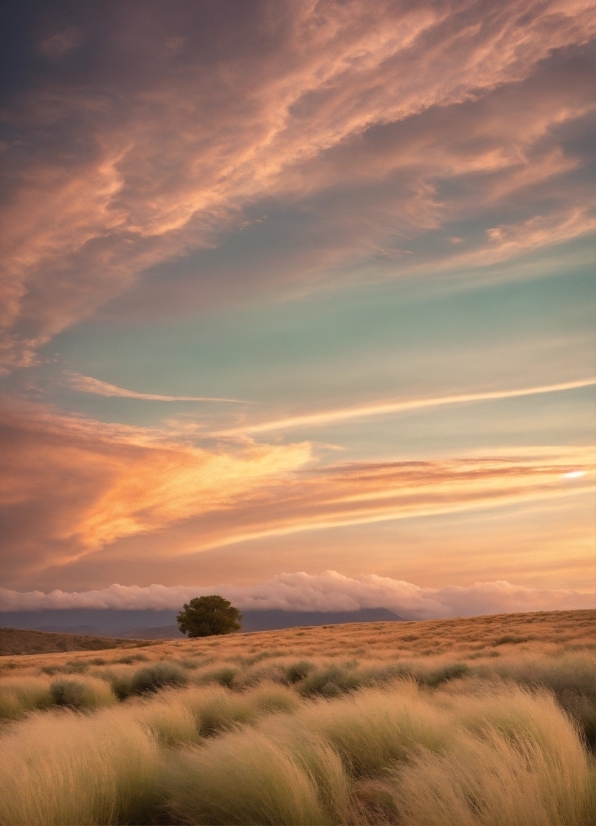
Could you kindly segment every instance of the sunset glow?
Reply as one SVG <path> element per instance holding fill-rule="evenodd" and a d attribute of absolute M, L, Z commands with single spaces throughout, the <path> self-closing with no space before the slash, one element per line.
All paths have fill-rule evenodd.
<path fill-rule="evenodd" d="M 486 611 L 592 607 L 596 573 L 595 481 L 596 295 L 593 277 L 594 194 L 591 173 L 594 102 L 592 68 L 596 20 L 588 0 L 488 3 L 337 0 L 195 2 L 39 3 L 9 13 L 2 152 L 6 174 L 0 233 L 5 273 L 0 285 L 0 504 L 2 523 L 0 611 L 74 607 L 132 600 L 127 608 L 152 608 L 218 585 L 247 606 L 263 592 L 267 607 L 332 610 L 414 605 L 423 617 Z"/>

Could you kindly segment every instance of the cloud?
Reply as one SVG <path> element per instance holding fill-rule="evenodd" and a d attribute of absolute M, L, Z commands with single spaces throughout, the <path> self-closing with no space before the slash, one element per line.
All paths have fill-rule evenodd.
<path fill-rule="evenodd" d="M 147 587 L 113 585 L 105 589 L 80 592 L 53 591 L 47 594 L 40 591 L 21 592 L 0 588 L 0 611 L 62 610 L 75 609 L 162 610 L 180 608 L 183 603 L 196 596 L 217 593 L 229 599 L 242 610 L 274 609 L 303 612 L 314 611 L 354 611 L 364 608 L 385 608 L 409 619 L 419 619 L 530 611 L 583 609 L 596 607 L 596 594 L 560 589 L 536 589 L 517 586 L 505 581 L 477 582 L 467 586 L 448 586 L 440 589 L 422 588 L 404 581 L 372 575 L 349 578 L 332 570 L 316 575 L 309 575 L 302 572 L 281 574 L 256 585 L 241 587 L 226 585 L 202 587 L 152 585 Z"/>
<path fill-rule="evenodd" d="M 433 398 L 383 402 L 372 405 L 345 408 L 290 417 L 271 421 L 245 425 L 225 431 L 217 435 L 233 435 L 247 433 L 259 433 L 310 426 L 321 426 L 363 417 L 376 416 L 446 405 L 515 398 L 554 392 L 561 392 L 596 385 L 596 378 L 588 378 L 569 382 L 525 388 L 445 396 Z"/>
<path fill-rule="evenodd" d="M 517 224 L 505 224 L 488 228 L 486 234 L 488 241 L 486 246 L 452 258 L 448 262 L 448 266 L 488 266 L 506 260 L 519 253 L 545 246 L 551 246 L 592 233 L 596 228 L 596 217 L 592 204 L 570 208 L 544 216 L 539 214 Z"/>
<path fill-rule="evenodd" d="M 65 29 L 46 38 L 39 44 L 39 49 L 46 57 L 53 58 L 59 58 L 77 48 L 82 43 L 82 32 L 76 26 L 70 26 Z"/>
<path fill-rule="evenodd" d="M 7 276 L 2 291 L 3 363 L 8 367 L 32 365 L 39 349 L 57 333 L 133 287 L 142 274 L 201 250 L 215 249 L 225 234 L 246 226 L 257 229 L 262 216 L 249 214 L 259 203 L 310 213 L 315 231 L 308 249 L 287 265 L 251 268 L 219 262 L 226 275 L 192 272 L 191 283 L 209 282 L 204 291 L 229 299 L 229 285 L 248 282 L 246 290 L 315 278 L 335 267 L 394 258 L 404 241 L 442 230 L 449 238 L 462 236 L 446 226 L 454 216 L 482 217 L 485 229 L 501 230 L 501 240 L 479 233 L 488 250 L 485 263 L 583 233 L 591 225 L 589 214 L 571 212 L 568 188 L 556 186 L 547 200 L 539 187 L 575 173 L 583 162 L 553 137 L 553 130 L 586 114 L 592 94 L 563 71 L 568 91 L 545 78 L 543 65 L 556 60 L 559 51 L 584 45 L 596 32 L 590 2 L 513 0 L 496 5 L 485 1 L 455 9 L 450 2 L 306 2 L 282 5 L 265 0 L 233 15 L 180 3 L 171 14 L 161 3 L 126 6 L 107 4 L 88 10 L 89 22 L 74 34 L 68 27 L 44 40 L 46 52 L 69 59 L 51 61 L 51 70 L 40 81 L 38 72 L 5 110 L 12 139 L 3 148 L 9 175 L 2 238 Z M 352 164 L 375 131 L 392 137 L 391 125 L 404 125 L 403 142 Z M 515 224 L 495 214 L 505 198 L 525 192 Z M 441 139 L 433 140 L 431 122 L 451 107 L 450 125 L 443 123 Z M 501 90 L 523 88 L 514 104 L 492 97 Z M 413 152 L 404 151 L 409 126 L 420 124 Z M 87 56 L 76 65 L 76 45 L 84 36 Z M 530 84 L 529 106 L 520 104 L 524 84 Z M 575 183 L 578 193 L 588 193 L 580 176 Z M 154 312 L 163 311 L 159 300 L 150 299 Z M 541 75 L 540 94 L 530 85 Z"/>
<path fill-rule="evenodd" d="M 108 397 L 130 398 L 143 400 L 171 402 L 182 401 L 205 402 L 220 402 L 244 404 L 251 404 L 252 402 L 230 398 L 183 396 L 174 396 L 140 393 L 123 388 L 67 370 L 66 376 L 69 386 L 76 390 Z"/>
<path fill-rule="evenodd" d="M 194 525 L 200 537 L 192 543 L 192 551 L 208 550 L 259 538 L 290 535 L 305 531 L 324 530 L 345 526 L 377 523 L 383 521 L 461 512 L 572 495 L 593 494 L 594 474 L 592 448 L 557 448 L 548 450 L 525 451 L 520 448 L 504 456 L 497 454 L 426 461 L 360 462 L 302 470 L 286 477 L 280 486 L 270 486 L 264 491 L 255 491 L 249 502 L 238 501 L 233 511 L 228 511 L 225 525 L 207 515 L 196 520 Z M 586 474 L 571 480 L 565 474 L 580 469 Z"/>
<path fill-rule="evenodd" d="M 103 424 L 95 421 L 59 415 L 39 408 L 2 410 L 1 438 L 4 470 L 0 492 L 0 503 L 7 546 L 3 558 L 3 565 L 23 571 L 53 565 L 66 565 L 123 537 L 159 531 L 176 522 L 206 512 L 225 511 L 236 501 L 309 461 L 311 448 L 305 443 L 282 446 L 245 445 L 237 450 L 197 447 L 162 430 Z"/>
<path fill-rule="evenodd" d="M 307 531 L 498 507 L 509 504 L 593 494 L 593 451 L 590 447 L 512 448 L 505 451 L 421 461 L 357 462 L 322 466 L 309 443 L 259 444 L 247 440 L 238 445 L 194 444 L 193 435 L 164 428 L 136 428 L 58 414 L 39 407 L 4 409 L 0 434 L 4 471 L 0 493 L 4 550 L 1 561 L 4 581 L 23 581 L 50 569 L 66 568 L 85 558 L 109 558 L 122 564 L 127 554 L 127 540 L 152 535 L 161 560 L 268 537 L 286 536 Z"/>

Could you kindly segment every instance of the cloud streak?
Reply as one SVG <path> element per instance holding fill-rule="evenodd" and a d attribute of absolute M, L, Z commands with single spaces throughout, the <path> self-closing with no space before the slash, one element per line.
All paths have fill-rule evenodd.
<path fill-rule="evenodd" d="M 596 385 L 596 378 L 587 378 L 568 382 L 509 390 L 500 390 L 481 393 L 458 394 L 439 397 L 386 402 L 363 406 L 346 408 L 296 416 L 260 423 L 248 424 L 221 432 L 216 435 L 239 435 L 245 433 L 260 433 L 304 427 L 317 427 L 353 419 L 397 413 L 456 404 L 462 404 L 516 398 L 578 389 Z"/>
<path fill-rule="evenodd" d="M 256 585 L 240 587 L 225 584 L 214 586 L 173 586 L 153 585 L 146 587 L 113 585 L 105 589 L 80 592 L 53 591 L 47 594 L 41 591 L 23 592 L 0 588 L 0 611 L 64 610 L 73 609 L 163 610 L 176 609 L 193 597 L 216 592 L 229 599 L 242 610 L 276 609 L 301 612 L 316 611 L 354 611 L 364 608 L 385 608 L 409 619 L 420 619 L 529 611 L 583 609 L 596 607 L 596 594 L 562 589 L 536 589 L 517 586 L 505 581 L 478 582 L 465 586 L 448 586 L 440 589 L 422 588 L 405 581 L 373 575 L 362 575 L 356 578 L 346 577 L 334 571 L 327 571 L 313 576 L 302 572 L 281 574 Z"/>
<path fill-rule="evenodd" d="M 0 436 L 5 470 L 0 491 L 5 547 L 2 562 L 5 580 L 40 574 L 51 566 L 66 568 L 85 558 L 124 560 L 129 539 L 153 535 L 162 559 L 207 551 L 265 537 L 286 536 L 307 531 L 474 510 L 593 493 L 594 473 L 592 448 L 573 447 L 521 449 L 422 461 L 357 462 L 324 466 L 317 465 L 311 444 L 302 442 L 278 446 L 247 441 L 238 446 L 198 446 L 174 431 L 104 424 L 92 420 L 58 415 L 39 408 L 4 410 Z"/>
<path fill-rule="evenodd" d="M 354 463 L 300 471 L 284 479 L 283 485 L 255 492 L 248 503 L 239 500 L 233 512 L 228 512 L 225 526 L 206 517 L 197 521 L 196 528 L 201 532 L 201 540 L 193 544 L 193 550 L 207 550 L 267 537 L 285 536 L 302 532 L 469 511 L 560 497 L 593 494 L 594 480 L 593 453 L 592 449 L 562 448 L 545 451 L 518 451 L 507 456 L 489 455 L 429 461 L 400 462 Z M 570 478 L 567 474 L 580 468 L 583 475 Z"/>
<path fill-rule="evenodd" d="M 173 396 L 156 394 L 140 393 L 113 385 L 96 379 L 69 371 L 66 374 L 68 385 L 78 391 L 109 397 L 129 398 L 143 400 L 169 402 L 187 401 L 196 402 L 220 402 L 240 404 L 252 404 L 253 402 L 243 400 L 220 397 Z"/>
<path fill-rule="evenodd" d="M 175 523 L 207 512 L 211 514 L 228 509 L 237 500 L 308 462 L 312 451 L 307 444 L 268 447 L 254 445 L 237 450 L 204 449 L 175 438 L 167 431 L 104 424 L 91 420 L 58 415 L 37 408 L 25 410 L 4 409 L 0 437 L 4 459 L 4 472 L 0 489 L 0 503 L 7 546 L 3 555 L 4 564 L 21 569 L 49 564 L 66 565 L 122 538 L 162 530 Z"/>

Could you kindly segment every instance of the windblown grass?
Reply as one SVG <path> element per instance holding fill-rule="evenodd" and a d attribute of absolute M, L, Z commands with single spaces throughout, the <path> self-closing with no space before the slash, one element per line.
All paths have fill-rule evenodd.
<path fill-rule="evenodd" d="M 19 724 L 0 739 L 0 823 L 7 826 L 26 824 L 85 825 L 119 823 L 146 823 L 159 805 L 157 789 L 160 755 L 156 742 L 141 725 L 123 713 L 121 709 L 83 717 L 70 711 L 33 717 Z"/>
<path fill-rule="evenodd" d="M 291 737 L 291 729 L 296 726 L 314 733 L 333 746 L 341 757 L 344 765 L 352 777 L 371 776 L 381 773 L 396 760 L 403 759 L 414 747 L 423 746 L 432 750 L 440 749 L 447 735 L 444 717 L 431 700 L 420 692 L 415 684 L 407 682 L 398 685 L 389 690 L 366 690 L 338 701 L 320 701 L 305 706 L 288 720 L 287 736 Z"/>
<path fill-rule="evenodd" d="M 80 710 L 92 710 L 112 705 L 116 702 L 116 697 L 104 680 L 78 676 L 76 678 L 68 677 L 50 680 L 39 677 L 10 677 L 0 681 L 0 721 L 15 720 L 23 717 L 33 711 L 46 709 L 56 706 L 67 707 Z"/>
<path fill-rule="evenodd" d="M 116 698 L 107 684 L 103 680 L 86 677 L 82 679 L 65 678 L 53 681 L 50 686 L 50 694 L 55 705 L 80 710 L 91 710 L 112 705 L 116 702 Z"/>
<path fill-rule="evenodd" d="M 215 740 L 207 746 L 180 754 L 167 780 L 172 810 L 188 822 L 202 824 L 292 824 L 296 826 L 324 824 L 330 822 L 318 798 L 316 785 L 312 777 L 288 751 L 261 733 L 253 731 L 225 735 Z"/>
<path fill-rule="evenodd" d="M 232 640 L 168 643 L 137 654 L 106 651 L 96 658 L 68 655 L 23 659 L 23 666 L 0 678 L 0 826 L 78 824 L 305 824 L 435 826 L 592 826 L 596 821 L 596 766 L 593 752 L 596 726 L 596 612 L 562 612 L 558 637 L 554 615 L 428 623 L 393 623 L 244 635 Z"/>
<path fill-rule="evenodd" d="M 431 752 L 423 746 L 408 763 L 395 769 L 385 784 L 403 826 L 423 824 L 447 826 L 514 826 L 564 824 L 588 824 L 596 822 L 593 768 L 574 727 L 558 708 L 552 697 L 543 694 L 531 695 L 518 689 L 512 694 L 501 695 L 497 704 L 491 696 L 472 702 L 472 714 L 469 706 L 470 698 L 459 697 L 454 709 L 462 724 L 452 735 L 447 749 Z"/>
<path fill-rule="evenodd" d="M 10 677 L 3 679 L 0 683 L 0 720 L 18 719 L 30 711 L 47 708 L 52 705 L 54 701 L 51 693 L 49 680 L 30 676 L 28 677 Z"/>

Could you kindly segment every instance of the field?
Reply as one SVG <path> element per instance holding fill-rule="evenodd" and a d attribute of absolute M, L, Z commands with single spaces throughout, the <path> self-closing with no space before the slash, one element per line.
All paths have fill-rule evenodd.
<path fill-rule="evenodd" d="M 15 654 L 36 654 L 88 650 L 100 650 L 111 648 L 129 647 L 133 645 L 144 646 L 151 644 L 145 641 L 134 641 L 122 639 L 81 635 L 75 634 L 47 632 L 9 628 L 0 628 L 0 656 Z"/>
<path fill-rule="evenodd" d="M 538 826 L 596 824 L 596 610 L 477 617 L 471 619 L 327 626 L 178 641 L 94 652 L 27 654 L 0 659 L 0 824 L 347 824 Z"/>

